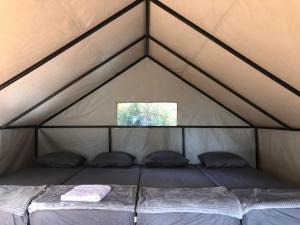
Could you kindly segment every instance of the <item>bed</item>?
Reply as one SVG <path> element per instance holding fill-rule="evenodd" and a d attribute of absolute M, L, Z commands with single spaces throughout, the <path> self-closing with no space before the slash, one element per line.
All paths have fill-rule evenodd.
<path fill-rule="evenodd" d="M 21 169 L 15 172 L 8 174 L 0 176 L 0 185 L 21 185 L 26 186 L 30 185 L 34 186 L 39 185 L 49 185 L 62 184 L 72 177 L 73 176 L 82 170 L 83 168 L 80 167 L 76 168 L 55 168 L 33 167 L 29 167 L 27 168 Z"/>
<path fill-rule="evenodd" d="M 266 174 L 253 168 L 249 167 L 243 168 L 202 168 L 201 171 L 214 183 L 219 186 L 224 186 L 230 189 L 241 199 L 240 194 L 241 192 L 248 193 L 248 198 L 253 198 L 253 188 L 256 188 L 264 190 L 272 189 L 273 192 L 283 190 L 287 190 L 294 189 L 293 185 L 282 181 Z M 300 209 L 296 208 L 271 208 L 267 209 L 255 209 L 248 212 L 243 216 L 242 223 L 244 225 L 254 225 L 258 224 L 263 225 L 283 225 L 281 224 L 290 225 L 296 225 L 300 224 Z"/>
<path fill-rule="evenodd" d="M 217 186 L 201 172 L 201 169 L 194 166 L 187 166 L 189 167 L 177 168 L 151 168 L 143 167 L 141 173 L 140 188 L 144 187 L 163 188 L 190 188 L 213 187 Z M 210 214 L 204 214 L 184 212 L 152 213 L 139 213 L 139 204 L 137 207 L 138 214 L 137 221 L 137 225 L 158 225 L 156 224 L 167 225 L 171 224 L 174 225 L 182 225 L 186 224 L 193 225 L 199 224 L 204 225 L 218 224 L 227 225 L 233 225 L 240 224 L 240 221 L 238 219 L 222 215 Z"/>
<path fill-rule="evenodd" d="M 29 214 L 30 225 L 54 225 L 52 224 L 61 225 L 100 225 L 108 225 L 106 224 L 115 225 L 133 225 L 135 214 L 133 209 L 131 212 L 119 210 L 120 211 L 94 209 L 73 209 L 69 210 L 40 210 Z M 137 188 L 140 174 L 140 166 L 134 166 L 129 168 L 86 168 L 64 183 L 67 185 L 94 184 L 105 184 L 126 186 L 133 185 Z M 134 196 L 133 207 L 135 206 L 136 194 L 135 192 Z"/>
<path fill-rule="evenodd" d="M 204 174 L 214 183 L 218 186 L 224 186 L 230 189 L 253 188 L 291 188 L 291 185 L 266 174 L 251 167 L 235 168 L 211 168 L 199 167 Z"/>
<path fill-rule="evenodd" d="M 33 167 L 24 168 L 12 173 L 7 174 L 0 176 L 0 185 L 8 185 L 29 186 L 34 186 L 56 184 L 61 184 L 68 180 L 83 168 L 45 168 L 33 166 Z M 0 216 L 1 224 L 10 225 L 24 225 L 28 224 L 28 214 L 24 214 L 23 216 L 18 216 L 14 214 L 7 212 L 0 212 Z"/>

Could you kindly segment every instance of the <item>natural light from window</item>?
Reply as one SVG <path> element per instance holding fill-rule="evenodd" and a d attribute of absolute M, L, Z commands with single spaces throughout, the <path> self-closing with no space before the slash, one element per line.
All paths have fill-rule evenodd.
<path fill-rule="evenodd" d="M 177 126 L 177 103 L 172 103 L 158 102 L 156 103 L 117 103 L 117 125 L 122 126 Z"/>

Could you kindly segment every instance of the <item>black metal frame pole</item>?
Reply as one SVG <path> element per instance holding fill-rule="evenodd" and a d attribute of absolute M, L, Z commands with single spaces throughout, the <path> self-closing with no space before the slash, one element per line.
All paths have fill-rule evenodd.
<path fill-rule="evenodd" d="M 185 151 L 186 153 L 185 148 L 185 129 L 183 126 L 182 131 L 182 154 L 185 158 Z"/>
<path fill-rule="evenodd" d="M 91 35 L 102 28 L 121 16 L 135 7 L 144 1 L 145 0 L 137 0 L 135 1 L 116 13 L 110 17 L 98 24 L 94 27 L 84 33 L 71 41 L 57 50 L 47 56 L 21 72 L 17 74 L 10 79 L 1 84 L 0 85 L 0 90 L 1 90 L 6 87 L 15 82 L 46 63 L 57 56 L 64 52 L 73 46 Z"/>
<path fill-rule="evenodd" d="M 221 106 L 228 111 L 243 121 L 248 124 L 252 127 L 254 127 L 253 124 L 252 124 L 244 118 L 232 110 L 227 107 L 223 104 L 202 90 L 201 90 L 193 84 L 186 80 L 182 77 L 163 64 L 152 57 L 150 56 L 148 56 L 149 58 L 159 65 L 165 69 L 173 75 L 182 81 L 187 84 L 191 87 L 204 95 L 216 103 Z"/>
<path fill-rule="evenodd" d="M 190 66 L 211 80 L 224 88 L 228 91 L 244 101 L 251 106 L 265 115 L 274 121 L 283 126 L 287 128 L 290 128 L 287 124 L 280 120 L 257 105 L 228 86 L 224 84 L 224 83 L 217 79 L 206 71 L 199 67 L 194 64 L 178 53 L 171 49 L 167 46 L 154 37 L 150 36 L 150 39 L 160 46 L 161 47 L 166 50 L 170 53 L 186 63 L 186 64 Z"/>
<path fill-rule="evenodd" d="M 259 147 L 259 138 L 258 129 L 256 128 L 254 129 L 255 133 L 255 149 L 256 163 L 256 167 L 258 170 L 260 166 L 258 165 L 260 164 L 259 157 L 260 159 L 259 154 L 260 154 Z"/>
<path fill-rule="evenodd" d="M 192 22 L 178 13 L 167 6 L 161 2 L 157 0 L 151 0 L 153 3 L 162 9 L 175 17 L 190 27 L 210 40 L 216 44 L 232 54 L 244 62 L 275 82 L 286 89 L 298 96 L 300 96 L 300 91 L 276 76 L 245 56 L 222 41 Z"/>
<path fill-rule="evenodd" d="M 39 126 L 41 126 L 50 120 L 55 117 L 59 114 L 66 110 L 75 104 L 88 96 L 94 92 L 107 84 L 118 77 L 127 70 L 129 69 L 145 58 L 145 56 L 143 56 L 122 70 L 112 77 L 107 80 L 103 83 L 97 87 L 85 94 L 81 97 L 72 103 L 65 107 L 64 108 L 53 115 L 49 117 L 39 124 Z"/>
<path fill-rule="evenodd" d="M 109 152 L 112 152 L 112 129 L 110 126 L 108 129 L 108 134 L 109 148 Z"/>
<path fill-rule="evenodd" d="M 34 139 L 35 137 L 34 144 L 35 142 L 34 149 L 34 157 L 37 158 L 38 156 L 38 138 L 39 136 L 38 135 L 39 129 L 37 125 L 34 129 L 35 136 Z"/>
<path fill-rule="evenodd" d="M 125 47 L 108 58 L 82 74 L 78 77 L 72 81 L 53 93 L 39 102 L 19 115 L 8 122 L 4 125 L 2 126 L 5 128 L 9 126 L 32 111 L 51 99 L 62 92 L 68 88 L 94 72 L 95 71 L 100 68 L 114 59 L 118 56 L 125 52 L 141 41 L 145 38 L 145 35 L 143 35 Z"/>

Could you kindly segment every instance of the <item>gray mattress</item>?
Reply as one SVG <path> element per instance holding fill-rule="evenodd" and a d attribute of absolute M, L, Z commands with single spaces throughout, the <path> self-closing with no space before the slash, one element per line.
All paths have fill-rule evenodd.
<path fill-rule="evenodd" d="M 206 168 L 202 168 L 201 171 L 213 182 L 218 186 L 224 186 L 230 189 L 251 188 L 291 188 L 290 185 L 275 178 L 257 170 L 253 168 L 249 167 L 243 168 L 212 168 L 208 169 Z"/>
<path fill-rule="evenodd" d="M 37 211 L 29 215 L 30 225 L 75 225 L 122 225 L 134 225 L 134 217 L 136 215 L 132 212 L 121 212 L 98 210 L 49 210 L 45 211 Z M 93 184 L 107 184 L 130 185 L 138 185 L 140 170 L 140 166 L 135 166 L 128 168 L 86 168 L 64 183 L 68 185 Z"/>
<path fill-rule="evenodd" d="M 206 187 L 217 186 L 211 181 L 203 174 L 199 168 L 191 167 L 186 167 L 184 168 L 142 168 L 141 175 L 140 186 L 152 187 L 163 188 L 170 188 L 175 187 L 179 188 Z"/>
<path fill-rule="evenodd" d="M 13 173 L 8 174 L 0 176 L 0 185 L 25 185 L 23 186 L 30 185 L 34 186 L 43 185 L 55 185 L 62 184 L 81 170 L 83 169 L 81 168 L 48 168 L 33 167 L 29 168 L 25 168 L 20 170 Z"/>
<path fill-rule="evenodd" d="M 190 167 L 182 168 L 143 168 L 141 174 L 140 186 L 152 187 L 159 188 L 183 188 L 206 187 L 212 187 L 216 185 L 211 181 L 203 174 L 199 168 L 194 167 Z M 238 219 L 220 215 L 205 214 L 195 213 L 153 213 L 149 214 L 145 213 L 139 213 L 137 219 L 137 225 L 200 225 L 238 225 L 241 223 Z"/>

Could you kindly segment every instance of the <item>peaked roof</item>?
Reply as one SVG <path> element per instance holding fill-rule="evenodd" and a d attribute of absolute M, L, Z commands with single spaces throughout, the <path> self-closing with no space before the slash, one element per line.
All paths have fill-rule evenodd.
<path fill-rule="evenodd" d="M 300 127 L 300 78 L 298 74 L 300 70 L 298 37 L 300 32 L 298 26 L 300 6 L 296 0 L 271 2 L 227 0 L 223 1 L 187 0 L 189 1 L 156 0 L 120 1 L 112 3 L 108 1 L 91 0 L 88 4 L 84 0 L 70 1 L 55 1 L 46 2 L 28 1 L 21 4 L 16 1 L 3 2 L 0 8 L 2 34 L 0 40 L 0 48 L 5 56 L 0 62 L 0 103 L 3 107 L 0 118 L 0 125 L 5 128 L 11 125 L 40 125 L 35 123 L 31 124 L 22 124 L 22 117 L 42 117 L 41 111 L 48 111 L 56 115 L 63 110 L 66 104 L 75 103 L 94 89 L 103 86 L 145 56 L 152 59 L 193 86 L 204 91 L 218 101 L 225 107 L 254 126 L 281 127 L 290 129 Z M 42 118 L 45 122 L 53 116 Z"/>

